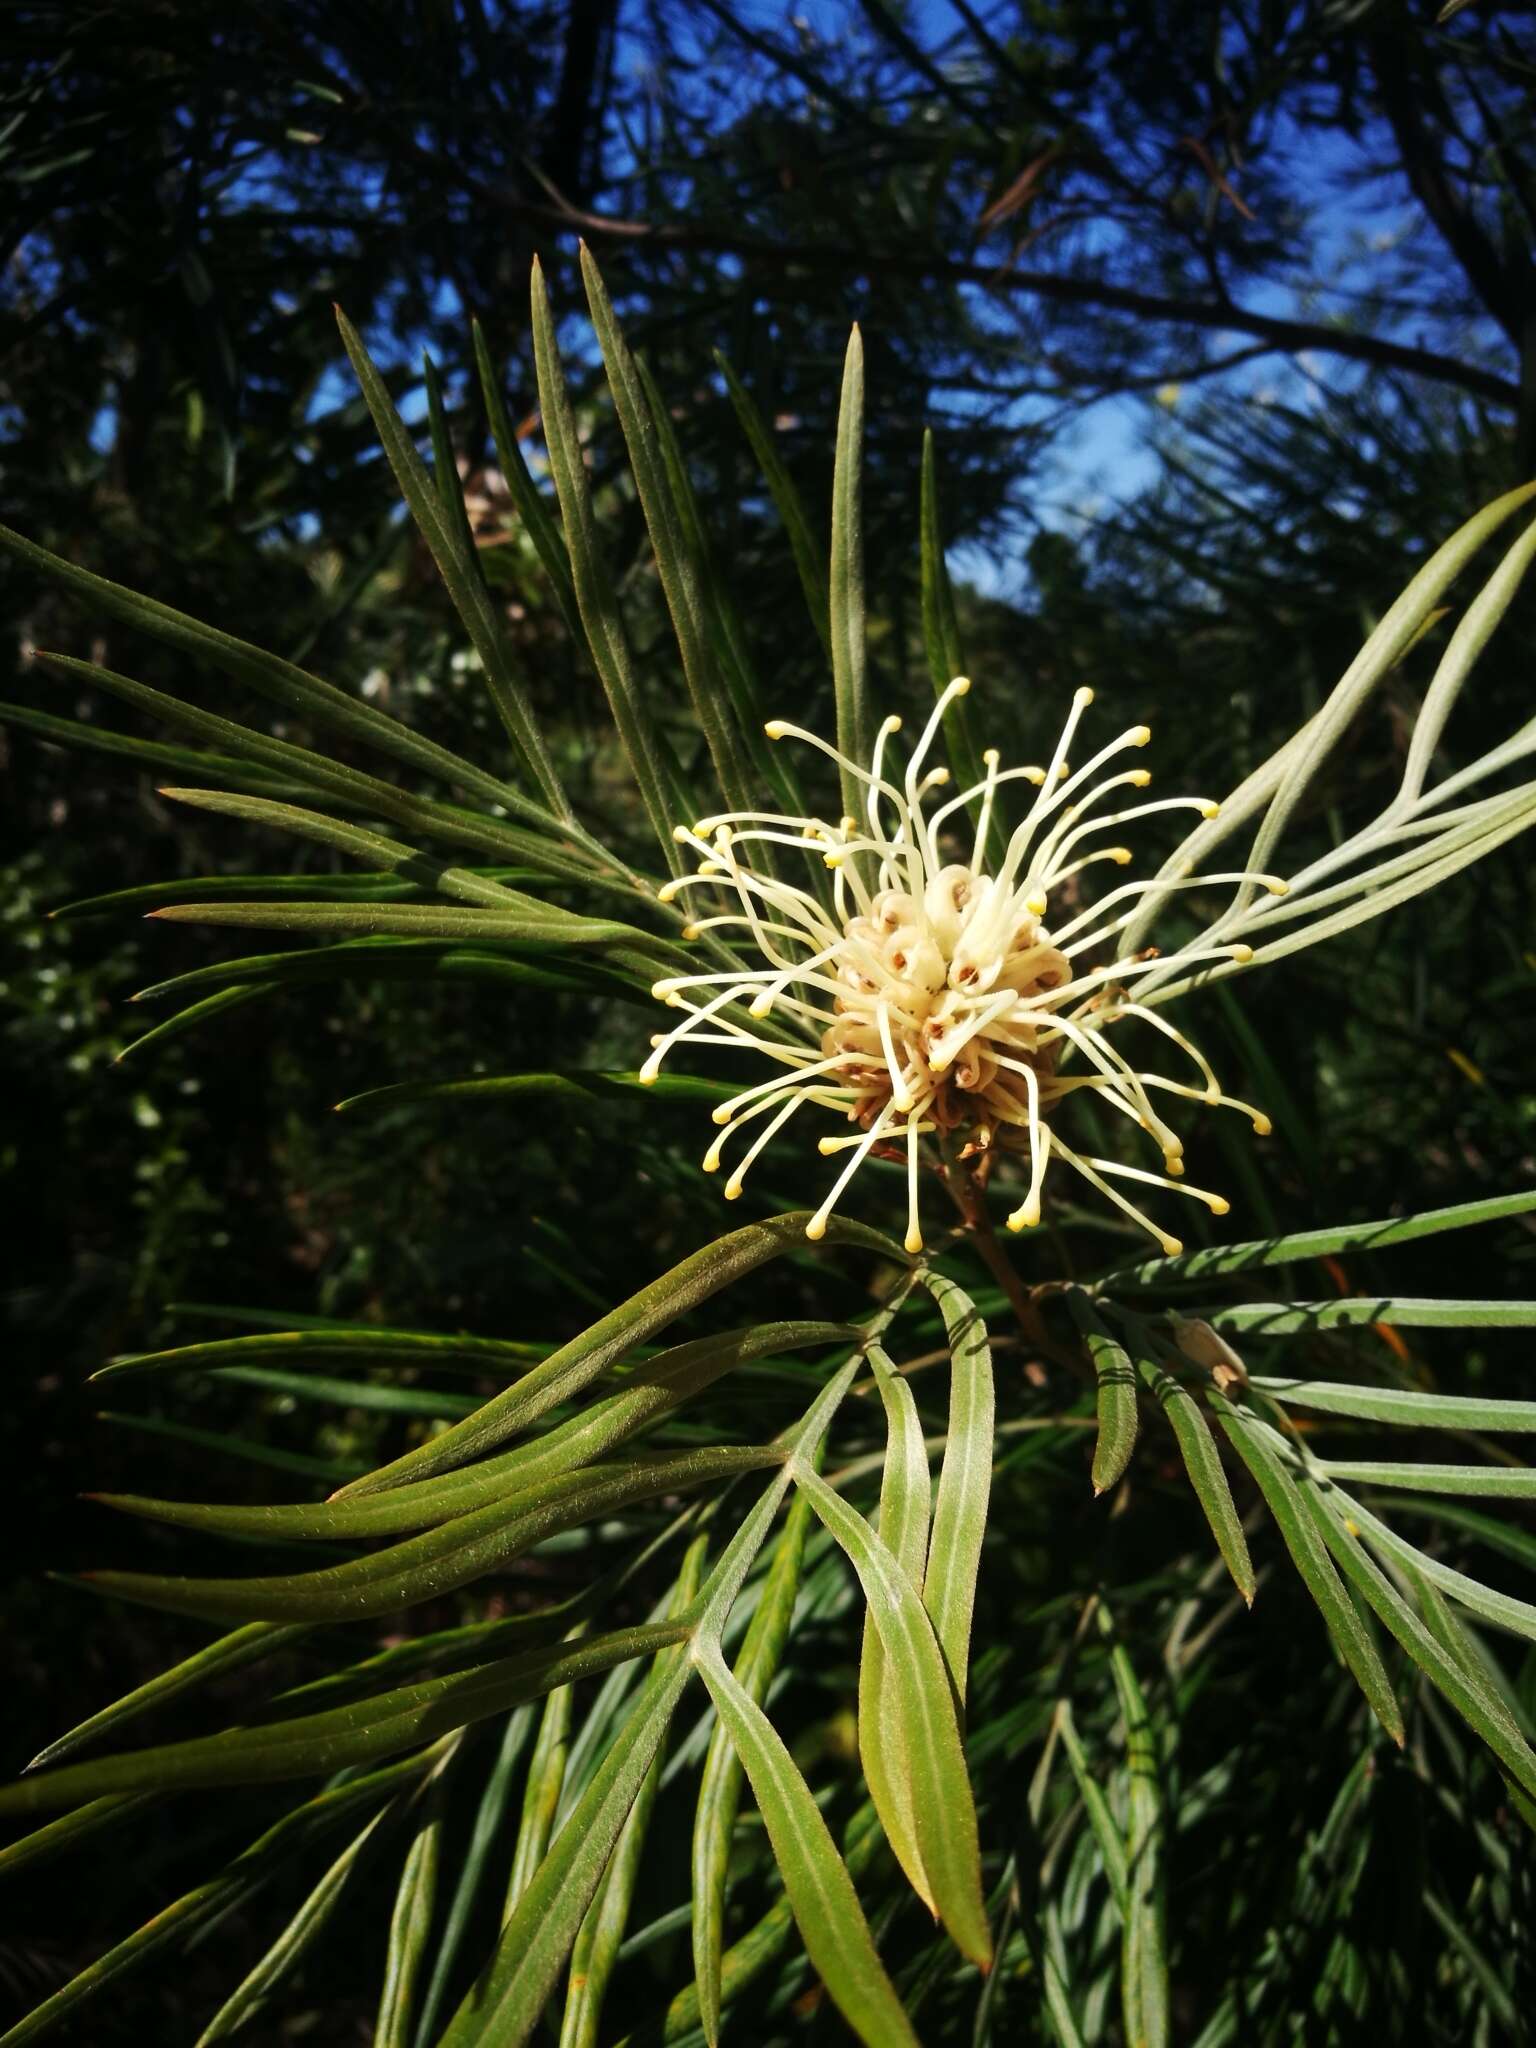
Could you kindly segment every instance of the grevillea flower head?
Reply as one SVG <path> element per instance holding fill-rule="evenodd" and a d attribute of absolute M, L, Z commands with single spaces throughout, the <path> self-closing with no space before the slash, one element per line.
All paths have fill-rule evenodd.
<path fill-rule="evenodd" d="M 806 1231 L 816 1239 L 860 1165 L 876 1150 L 906 1161 L 909 1251 L 920 1251 L 919 1171 L 924 1139 L 960 1147 L 962 1157 L 1014 1158 L 1023 1186 L 1007 1223 L 1015 1230 L 1039 1223 L 1046 1168 L 1058 1159 L 1173 1252 L 1180 1242 L 1143 1213 L 1115 1183 L 1144 1183 L 1189 1195 L 1225 1214 L 1225 1199 L 1183 1183 L 1182 1143 L 1153 1098 L 1172 1095 L 1240 1109 L 1267 1133 L 1263 1112 L 1224 1093 L 1207 1059 L 1185 1035 L 1135 996 L 1142 973 L 1251 958 L 1247 944 L 1192 945 L 1175 960 L 1156 952 L 1096 965 L 1156 880 L 1117 883 L 1083 908 L 1081 876 L 1130 863 L 1130 850 L 1104 836 L 1157 812 L 1186 809 L 1214 818 L 1218 806 L 1200 797 L 1124 802 L 1151 781 L 1147 770 L 1124 762 L 1151 739 L 1144 724 L 1123 732 L 1074 770 L 1067 758 L 1093 691 L 1080 688 L 1048 764 L 1004 769 L 988 749 L 983 780 L 938 802 L 950 773 L 928 763 L 946 709 L 971 686 L 963 676 L 945 690 L 901 771 L 890 758 L 900 718 L 885 719 L 866 767 L 804 729 L 773 720 L 769 737 L 799 739 L 826 754 L 864 791 L 863 815 L 829 822 L 768 812 L 720 813 L 675 833 L 702 858 L 698 871 L 665 884 L 663 898 L 701 889 L 725 895 L 732 908 L 695 917 L 684 936 L 718 933 L 753 949 L 762 964 L 728 965 L 655 983 L 655 996 L 688 1015 L 656 1038 L 640 1078 L 654 1081 L 666 1056 L 685 1043 L 750 1047 L 775 1069 L 713 1112 L 721 1128 L 703 1163 L 717 1171 L 731 1142 L 751 1130 L 724 1190 L 733 1199 L 760 1152 L 809 1104 L 841 1115 L 854 1131 L 820 1138 L 822 1155 L 848 1155 Z M 1081 1089 L 1129 1120 L 1159 1151 L 1161 1171 L 1075 1150 L 1060 1134 L 1058 1112 Z M 1151 1026 L 1188 1062 L 1195 1078 L 1169 1077 L 1134 1067 L 1115 1041 L 1115 1027 L 1134 1017 Z M 772 845 L 808 849 L 831 870 L 830 898 L 782 879 L 757 852 Z M 1022 782 L 1029 793 L 1024 819 L 1005 837 L 997 821 L 1002 791 Z M 1287 885 L 1274 875 L 1214 874 L 1199 882 L 1254 883 L 1279 896 Z"/>

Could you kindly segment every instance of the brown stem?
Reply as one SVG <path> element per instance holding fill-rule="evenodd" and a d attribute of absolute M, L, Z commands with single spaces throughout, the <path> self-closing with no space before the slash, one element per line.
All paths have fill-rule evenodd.
<path fill-rule="evenodd" d="M 987 1205 L 984 1173 L 978 1174 L 961 1158 L 947 1158 L 940 1174 L 981 1259 L 1002 1288 L 1028 1345 L 1046 1358 L 1079 1374 L 1084 1366 L 1078 1354 L 1059 1345 L 1047 1332 L 1036 1294 L 1026 1287 L 995 1232 Z M 1026 1375 L 1035 1377 L 1026 1365 Z"/>

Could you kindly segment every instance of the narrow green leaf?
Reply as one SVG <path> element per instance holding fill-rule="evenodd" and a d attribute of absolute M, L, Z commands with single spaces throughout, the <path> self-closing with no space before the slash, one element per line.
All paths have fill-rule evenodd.
<path fill-rule="evenodd" d="M 1451 1230 L 1525 1214 L 1536 1208 L 1536 1189 L 1453 1206 L 1408 1217 L 1392 1218 L 1291 1234 L 1146 1261 L 1111 1277 L 1105 1287 L 1116 1290 L 1127 1285 L 1156 1286 L 1244 1270 L 1252 1267 L 1296 1262 L 1354 1250 L 1375 1251 Z"/>
<path fill-rule="evenodd" d="M 1421 1393 L 1417 1390 L 1355 1386 L 1340 1382 L 1291 1379 L 1277 1376 L 1253 1375 L 1250 1384 L 1281 1405 L 1402 1426 L 1505 1433 L 1536 1432 L 1536 1402 Z"/>
<path fill-rule="evenodd" d="M 472 870 L 440 863 L 415 848 L 356 825 L 301 806 L 236 793 L 179 787 L 163 787 L 158 794 L 173 801 L 322 844 L 351 858 L 370 862 L 414 881 L 434 892 L 474 904 L 534 916 L 548 914 L 555 907 Z"/>
<path fill-rule="evenodd" d="M 563 522 L 575 592 L 587 643 L 651 826 L 671 874 L 682 872 L 681 852 L 672 835 L 676 817 L 668 775 L 654 737 L 654 722 L 642 700 L 628 637 L 611 576 L 601 554 L 584 461 L 541 268 L 536 258 L 531 275 L 532 326 L 543 433 Z"/>
<path fill-rule="evenodd" d="M 579 644 L 584 636 L 566 546 L 527 468 L 516 432 L 508 415 L 499 379 L 479 320 L 472 322 L 472 333 L 482 392 L 500 469 L 516 509 L 532 541 L 573 641 Z"/>
<path fill-rule="evenodd" d="M 462 1857 L 440 1940 L 436 1945 L 416 2027 L 415 2048 L 431 2048 L 436 2034 L 436 2024 L 463 1940 L 479 1898 L 493 1850 L 498 1846 L 515 1773 L 533 1726 L 534 1711 L 531 1703 L 519 1707 L 506 1716 L 495 1759 L 481 1794 L 468 1843 Z M 559 1693 L 569 1696 L 569 1688 L 559 1688 Z"/>
<path fill-rule="evenodd" d="M 1097 1436 L 1091 1475 L 1095 1495 L 1103 1494 L 1121 1478 L 1134 1450 L 1138 1427 L 1136 1376 L 1129 1354 L 1099 1317 L 1087 1295 L 1074 1288 L 1067 1293 L 1067 1302 L 1093 1364 L 1097 1380 Z"/>
<path fill-rule="evenodd" d="M 317 1359 L 340 1359 L 365 1366 L 402 1365 L 460 1371 L 487 1377 L 526 1369 L 530 1359 L 543 1355 L 543 1348 L 518 1342 L 469 1336 L 441 1336 L 427 1332 L 381 1330 L 316 1331 L 298 1329 L 203 1341 L 158 1352 L 120 1355 L 90 1375 L 91 1383 L 161 1370 L 205 1370 L 242 1363 L 272 1361 L 304 1368 Z"/>
<path fill-rule="evenodd" d="M 824 648 L 830 653 L 829 599 L 827 578 L 803 503 L 760 412 L 724 355 L 716 350 L 715 356 L 733 405 L 755 455 L 785 530 L 813 624 Z"/>
<path fill-rule="evenodd" d="M 691 562 L 697 585 L 699 625 L 707 637 L 710 657 L 730 692 L 740 746 L 750 758 L 753 774 L 764 779 L 779 779 L 784 752 L 764 746 L 761 729 L 763 712 L 740 621 L 729 590 L 714 571 L 703 519 L 668 405 L 643 356 L 633 359 L 677 522 L 683 560 Z"/>
<path fill-rule="evenodd" d="M 911 1800 L 917 1848 L 939 1914 L 961 1952 L 984 1969 L 991 1961 L 990 1929 L 982 1895 L 976 1819 L 946 1663 L 931 1622 L 915 1588 L 899 1562 L 858 1513 L 811 1470 L 797 1464 L 794 1482 L 809 1495 L 813 1508 L 853 1564 L 883 1642 L 893 1700 L 912 1777 Z"/>
<path fill-rule="evenodd" d="M 1417 1548 L 1335 1484 L 1330 1490 L 1338 1505 L 1359 1532 L 1379 1550 L 1396 1559 L 1486 1619 L 1536 1642 L 1536 1605 L 1490 1587 Z M 1452 1520 L 1453 1510 L 1443 1507 L 1432 1511 L 1438 1523 Z M 1516 1532 L 1508 1532 L 1524 1545 L 1531 1541 Z"/>
<path fill-rule="evenodd" d="M 357 905 L 353 904 L 227 902 L 174 905 L 149 913 L 154 919 L 209 925 L 259 928 L 342 936 L 389 934 L 416 937 L 542 945 L 553 949 L 571 946 L 634 946 L 670 962 L 675 958 L 662 941 L 628 926 L 540 905 L 537 910 L 498 911 L 432 904 Z"/>
<path fill-rule="evenodd" d="M 970 1642 L 976 1587 L 988 1515 L 994 1448 L 995 1398 L 991 1353 L 985 1321 L 969 1296 L 944 1276 L 925 1271 L 922 1282 L 940 1308 L 950 1348 L 950 1398 L 945 1450 L 939 1477 L 922 1597 L 943 1654 L 958 1707 L 963 1711 L 967 1694 Z"/>
<path fill-rule="evenodd" d="M 342 339 L 397 482 L 481 660 L 486 680 L 498 713 L 524 767 L 557 817 L 570 819 L 570 808 L 526 697 L 511 670 L 501 628 L 473 552 L 464 548 L 461 524 L 448 516 L 380 375 L 354 329 L 338 307 L 337 318 Z"/>
<path fill-rule="evenodd" d="M 296 1372 L 256 1365 L 239 1365 L 220 1368 L 223 1379 L 312 1402 L 333 1403 L 375 1412 L 420 1416 L 434 1420 L 474 1414 L 479 1405 L 473 1396 L 389 1385 L 310 1372 Z"/>
<path fill-rule="evenodd" d="M 1165 2048 L 1172 2035 L 1166 1944 L 1165 1824 L 1157 1745 L 1144 1696 L 1123 1643 L 1112 1640 L 1110 1664 L 1125 1730 L 1127 1787 L 1126 1898 L 1123 1920 L 1121 1986 L 1126 2048 Z M 1107 1617 L 1100 1608 L 1101 1626 Z"/>
<path fill-rule="evenodd" d="M 1207 1319 L 1217 1330 L 1250 1331 L 1266 1337 L 1337 1328 L 1367 1327 L 1377 1324 L 1413 1328 L 1496 1328 L 1536 1326 L 1536 1302 L 1446 1300 L 1372 1296 L 1363 1298 L 1337 1298 L 1318 1302 L 1282 1304 L 1244 1303 L 1211 1309 Z"/>
<path fill-rule="evenodd" d="M 426 890 L 389 872 L 353 874 L 339 871 L 321 874 L 249 874 L 194 877 L 142 884 L 67 903 L 48 912 L 51 919 L 63 922 L 91 916 L 150 909 L 169 902 L 249 896 L 256 889 L 271 897 L 288 896 L 296 900 L 349 898 L 358 901 L 425 901 Z M 483 871 L 492 879 L 503 882 L 538 879 L 533 869 L 505 867 Z M 180 977 L 140 992 L 137 999 L 188 985 L 187 977 Z M 293 956 L 271 956 L 285 961 Z"/>
<path fill-rule="evenodd" d="M 755 1925 L 725 1952 L 721 1968 L 721 1999 L 723 2008 L 731 2010 L 787 1947 L 795 1924 L 790 1901 L 782 1894 Z M 843 1859 L 850 1878 L 857 1881 L 868 1870 L 885 1844 L 872 1804 L 866 1801 L 855 1812 L 844 1834 Z M 696 2040 L 702 2018 L 698 1983 L 688 1985 L 671 2000 L 659 2036 L 665 2044 Z M 638 2048 L 640 2036 L 626 2035 L 618 2048 Z M 643 2037 L 649 2048 L 655 2038 L 648 2032 Z"/>
<path fill-rule="evenodd" d="M 862 453 L 864 402 L 864 371 L 862 337 L 856 324 L 852 331 L 846 355 L 836 438 L 833 490 L 829 611 L 838 751 L 849 761 L 862 764 L 869 758 L 867 711 L 865 701 L 865 610 L 862 507 Z M 844 812 L 861 816 L 865 791 L 846 767 L 841 772 Z"/>
<path fill-rule="evenodd" d="M 673 494 L 644 386 L 618 325 L 610 299 L 586 243 L 581 244 L 580 262 L 590 310 L 674 631 L 695 716 L 706 741 L 720 791 L 731 809 L 751 809 L 755 794 L 739 734 L 730 717 L 727 698 L 720 685 L 707 634 L 700 571 Z"/>
<path fill-rule="evenodd" d="M 1536 1498 L 1536 1468 L 1413 1462 L 1326 1460 L 1319 1467 L 1332 1479 L 1444 1495 L 1462 1495 L 1530 1499 Z"/>
<path fill-rule="evenodd" d="M 723 1934 L 732 1837 L 740 1799 L 742 1766 L 723 1724 L 716 1724 L 702 1770 L 692 1838 L 692 1945 L 700 2021 L 711 2048 L 718 2040 L 724 1981 Z M 752 1700 L 761 1705 L 777 1670 L 790 1629 L 802 1571 L 806 1536 L 813 1515 L 808 1502 L 799 1494 L 792 1503 L 735 1666 L 735 1679 Z"/>
<path fill-rule="evenodd" d="M 394 1809 L 394 1801 L 373 1817 L 330 1865 L 276 1939 L 213 2016 L 198 2037 L 196 2048 L 212 2048 L 212 2044 L 227 2040 L 259 2017 L 270 1997 L 326 1933 L 346 1890 L 348 1881 Z"/>
<path fill-rule="evenodd" d="M 258 1622 L 238 1628 L 137 1687 L 45 1746 L 26 1767 L 29 1772 L 56 1764 L 91 1741 L 196 1686 L 288 1648 L 308 1633 L 304 1626 L 287 1626 Z"/>
<path fill-rule="evenodd" d="M 459 1753 L 455 1747 L 443 1758 L 418 1796 L 415 1826 L 401 1872 L 389 1925 L 384 1974 L 372 2048 L 413 2048 L 413 2020 L 433 1926 L 441 1852 L 444 1781 Z"/>
<path fill-rule="evenodd" d="M 262 768 L 234 757 L 131 736 L 79 720 L 66 719 L 26 706 L 0 702 L 0 724 L 22 728 L 53 744 L 128 758 L 157 773 L 168 771 L 214 777 L 268 795 L 286 793 L 290 784 Z"/>
<path fill-rule="evenodd" d="M 116 1056 L 119 1062 L 132 1056 L 141 1056 L 149 1047 L 199 1027 L 232 1010 L 262 999 L 268 992 L 262 987 L 237 984 L 193 1003 L 175 1015 L 157 1024 L 124 1046 Z"/>
<path fill-rule="evenodd" d="M 1174 1433 L 1189 1480 L 1224 1560 L 1246 1603 L 1252 1605 L 1257 1585 L 1247 1545 L 1216 1444 L 1193 1396 L 1150 1357 L 1138 1350 L 1136 1364 L 1142 1378 L 1159 1403 Z"/>
<path fill-rule="evenodd" d="M 866 1613 L 859 1669 L 858 1698 L 858 1737 L 866 1783 L 899 1865 L 932 1914 L 937 1911 L 931 1882 L 924 1869 L 913 1811 L 914 1770 L 906 1751 L 909 1724 L 900 1709 L 898 1689 L 887 1666 L 882 1636 L 871 1611 Z M 932 1487 L 926 1447 L 910 1387 L 895 1374 L 881 1346 L 872 1344 L 866 1352 L 879 1390 L 888 1430 L 880 1499 L 878 1534 L 916 1591 L 920 1592 L 927 1558 Z"/>
<path fill-rule="evenodd" d="M 24 1869 L 65 1852 L 141 1812 L 153 1802 L 156 1794 L 116 1794 L 96 1799 L 0 1848 L 0 1879 L 12 1877 Z"/>
<path fill-rule="evenodd" d="M 391 1084 L 346 1098 L 336 1105 L 337 1110 L 378 1109 L 407 1102 L 475 1103 L 489 1101 L 514 1102 L 522 1097 L 555 1096 L 586 1107 L 642 1094 L 652 1100 L 719 1103 L 739 1091 L 735 1085 L 689 1075 L 660 1075 L 653 1081 L 642 1081 L 637 1072 L 587 1070 L 476 1077 L 454 1081 Z"/>
<path fill-rule="evenodd" d="M 574 1700 L 574 1688 L 567 1684 L 550 1692 L 544 1703 L 526 1781 L 505 1896 L 503 1920 L 510 1916 L 542 1863 L 550 1841 L 564 1783 Z"/>
<path fill-rule="evenodd" d="M 1294 1563 L 1322 1615 L 1334 1643 L 1359 1684 L 1382 1727 L 1400 1747 L 1405 1739 L 1400 1708 L 1375 1646 L 1328 1559 L 1327 1551 L 1307 1513 L 1295 1479 L 1269 1444 L 1262 1423 L 1217 1394 L 1215 1413 L 1260 1488 Z"/>
<path fill-rule="evenodd" d="M 900 2001 L 881 1964 L 852 1882 L 806 1783 L 765 1715 L 731 1674 L 717 1653 L 703 1653 L 700 1670 L 750 1782 L 807 1952 L 836 2004 L 862 2041 L 877 2048 L 918 2041 Z"/>
<path fill-rule="evenodd" d="M 572 1949 L 567 1995 L 560 2030 L 560 2048 L 595 2048 L 608 1987 L 616 1964 L 632 1904 L 661 1775 L 663 1757 L 659 1748 L 618 1838 L 596 1896 L 583 1921 Z M 688 1548 L 670 1601 L 670 1612 L 681 1617 L 697 1594 L 708 1545 L 708 1536 L 697 1536 Z M 656 1672 L 670 1653 L 663 1652 L 656 1664 Z"/>
<path fill-rule="evenodd" d="M 1069 1702 L 1062 1700 L 1057 1706 L 1056 1725 L 1104 1865 L 1105 1875 L 1118 1910 L 1124 1920 L 1130 1905 L 1126 1844 L 1110 1810 L 1108 1802 L 1088 1763 Z"/>

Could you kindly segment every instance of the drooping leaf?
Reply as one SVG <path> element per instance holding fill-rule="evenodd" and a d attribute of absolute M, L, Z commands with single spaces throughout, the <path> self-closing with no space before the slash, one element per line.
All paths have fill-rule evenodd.
<path fill-rule="evenodd" d="M 1090 1356 L 1096 1376 L 1098 1430 L 1092 1470 L 1092 1484 L 1096 1495 L 1105 1492 L 1121 1478 L 1135 1447 L 1138 1425 L 1136 1374 L 1129 1355 L 1100 1318 L 1086 1295 L 1075 1289 L 1067 1294 L 1068 1305 Z"/>
<path fill-rule="evenodd" d="M 988 1515 L 994 1450 L 995 1398 L 991 1352 L 985 1323 L 972 1298 L 946 1277 L 926 1271 L 922 1282 L 939 1307 L 950 1349 L 950 1398 L 945 1448 L 939 1476 L 922 1596 L 946 1663 L 955 1697 L 962 1711 L 966 1700 L 975 1592 Z"/>
<path fill-rule="evenodd" d="M 918 2042 L 898 1995 L 882 1967 L 851 1880 L 810 1791 L 770 1722 L 718 1656 L 704 1656 L 702 1674 L 751 1784 L 806 1949 L 841 2012 L 867 2048 L 889 2048 Z"/>
<path fill-rule="evenodd" d="M 917 1850 L 937 1911 L 962 1952 L 984 1969 L 991 1961 L 991 1935 L 981 1891 L 979 1846 L 974 1803 L 960 1740 L 948 1670 L 922 1599 L 896 1558 L 857 1512 L 811 1470 L 796 1465 L 795 1480 L 855 1568 L 883 1644 L 894 1715 L 900 1719 L 902 1748 L 912 1774 L 911 1803 Z"/>

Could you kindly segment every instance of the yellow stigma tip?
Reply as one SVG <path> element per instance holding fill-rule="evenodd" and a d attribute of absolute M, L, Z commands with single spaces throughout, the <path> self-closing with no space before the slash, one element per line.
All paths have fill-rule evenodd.
<path fill-rule="evenodd" d="M 924 1247 L 924 1241 L 920 1230 L 913 1226 L 906 1234 L 904 1241 L 904 1249 L 911 1255 L 920 1254 Z"/>
<path fill-rule="evenodd" d="M 673 993 L 673 982 L 669 979 L 661 979 L 652 984 L 650 992 L 654 1000 L 665 1001 L 668 996 Z"/>
<path fill-rule="evenodd" d="M 772 997 L 759 996 L 753 1000 L 749 1007 L 749 1013 L 752 1017 L 760 1019 L 768 1016 L 772 1008 Z"/>
<path fill-rule="evenodd" d="M 672 835 L 675 842 L 680 843 L 686 843 L 694 834 L 695 828 L 691 829 L 687 826 L 679 825 L 674 827 Z"/>
<path fill-rule="evenodd" d="M 890 714 L 883 723 L 883 728 L 887 735 L 893 735 L 901 731 L 903 723 L 902 718 L 896 714 Z"/>
<path fill-rule="evenodd" d="M 1272 1134 L 1273 1127 L 1271 1119 L 1266 1115 L 1261 1115 L 1255 1117 L 1253 1121 L 1253 1129 L 1256 1135 L 1266 1137 Z"/>
<path fill-rule="evenodd" d="M 1281 880 L 1266 880 L 1265 886 L 1269 893 L 1277 897 L 1282 897 L 1290 894 L 1290 886 L 1288 882 Z"/>
<path fill-rule="evenodd" d="M 825 1136 L 818 1140 L 818 1151 L 823 1156 L 830 1156 L 838 1149 L 839 1141 L 835 1138 Z"/>
<path fill-rule="evenodd" d="M 805 1236 L 812 1241 L 819 1241 L 826 1235 L 826 1220 L 819 1216 L 813 1216 L 805 1227 Z"/>
<path fill-rule="evenodd" d="M 1082 686 L 1075 693 L 1074 701 L 1078 708 L 1086 708 L 1094 702 L 1094 692 L 1091 687 Z"/>
<path fill-rule="evenodd" d="M 1184 1249 L 1183 1242 L 1174 1236 L 1165 1236 L 1160 1240 L 1164 1253 L 1169 1256 L 1178 1256 Z"/>
<path fill-rule="evenodd" d="M 742 1184 L 734 1179 L 726 1183 L 722 1191 L 724 1199 L 731 1201 L 738 1199 L 742 1192 Z"/>
<path fill-rule="evenodd" d="M 1138 747 L 1147 745 L 1152 737 L 1150 727 L 1144 724 L 1133 729 L 1128 736 L 1128 743 Z"/>
<path fill-rule="evenodd" d="M 659 888 L 657 892 L 658 901 L 665 903 L 671 903 L 674 899 L 680 884 L 676 881 L 670 881 Z"/>
<path fill-rule="evenodd" d="M 719 1126 L 729 1123 L 731 1116 L 731 1111 L 729 1105 L 722 1104 L 717 1106 L 711 1113 L 712 1121 Z"/>
<path fill-rule="evenodd" d="M 988 748 L 983 750 L 982 757 L 983 764 L 991 768 L 999 765 L 1001 757 L 998 748 Z"/>
<path fill-rule="evenodd" d="M 1208 1205 L 1213 1215 L 1224 1216 L 1230 1212 L 1230 1202 L 1221 1196 L 1208 1197 Z"/>
<path fill-rule="evenodd" d="M 788 729 L 786 723 L 776 719 L 765 722 L 764 731 L 768 738 L 775 741 L 785 736 Z"/>
<path fill-rule="evenodd" d="M 952 681 L 950 687 L 953 693 L 958 696 L 962 696 L 968 693 L 971 687 L 971 679 L 966 676 L 957 676 Z"/>
<path fill-rule="evenodd" d="M 1117 864 L 1122 865 L 1129 864 L 1133 857 L 1131 850 L 1123 847 L 1116 847 L 1108 850 L 1108 857 Z"/>
<path fill-rule="evenodd" d="M 1212 820 L 1220 815 L 1221 805 L 1213 801 L 1204 801 L 1200 806 L 1203 817 L 1207 820 Z"/>
<path fill-rule="evenodd" d="M 1026 908 L 1035 917 L 1043 917 L 1046 913 L 1048 906 L 1048 900 L 1043 893 L 1037 892 L 1026 898 Z"/>
<path fill-rule="evenodd" d="M 1254 950 L 1252 946 L 1245 943 L 1237 943 L 1232 948 L 1232 955 L 1235 961 L 1246 964 L 1252 961 L 1254 957 Z"/>
<path fill-rule="evenodd" d="M 682 928 L 681 936 L 684 941 L 691 941 L 696 939 L 700 936 L 699 927 L 695 924 L 690 923 Z"/>
<path fill-rule="evenodd" d="M 1130 780 L 1133 787 L 1144 788 L 1148 786 L 1152 779 L 1151 772 L 1144 769 L 1139 769 L 1130 772 Z"/>
<path fill-rule="evenodd" d="M 638 1077 L 641 1084 L 645 1086 L 652 1086 L 658 1078 L 658 1072 L 648 1066 L 640 1070 Z"/>

